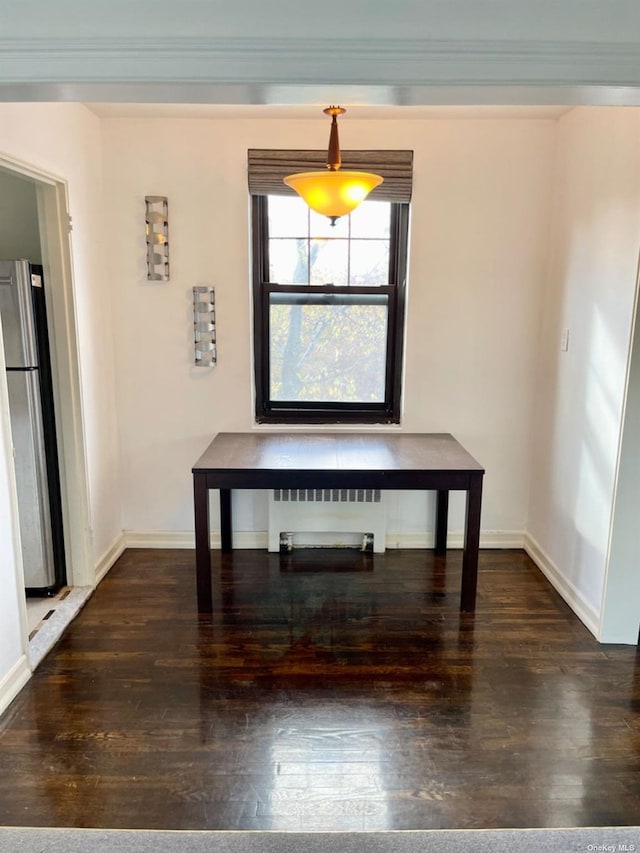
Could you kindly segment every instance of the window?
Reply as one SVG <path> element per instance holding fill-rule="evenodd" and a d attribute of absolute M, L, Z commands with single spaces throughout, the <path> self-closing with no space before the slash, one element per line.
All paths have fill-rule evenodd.
<path fill-rule="evenodd" d="M 312 212 L 296 194 L 253 193 L 252 203 L 254 343 L 257 422 L 268 423 L 398 423 L 400 416 L 401 384 L 409 204 L 403 201 L 366 200 L 351 214 L 331 226 L 328 219 Z"/>

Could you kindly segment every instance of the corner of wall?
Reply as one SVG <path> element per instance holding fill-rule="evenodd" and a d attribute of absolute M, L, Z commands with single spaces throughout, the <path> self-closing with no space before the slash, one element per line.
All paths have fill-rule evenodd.
<path fill-rule="evenodd" d="M 122 554 L 126 547 L 126 540 L 124 531 L 120 532 L 111 545 L 96 562 L 94 569 L 96 586 L 100 583 L 117 560 Z"/>
<path fill-rule="evenodd" d="M 31 676 L 31 670 L 29 666 L 27 655 L 22 655 L 12 668 L 7 672 L 0 682 L 0 714 L 4 712 L 29 680 Z"/>
<path fill-rule="evenodd" d="M 584 597 L 580 592 L 564 575 L 533 537 L 527 533 L 524 539 L 524 549 L 556 591 L 580 619 L 593 636 L 598 639 L 600 615 Z"/>

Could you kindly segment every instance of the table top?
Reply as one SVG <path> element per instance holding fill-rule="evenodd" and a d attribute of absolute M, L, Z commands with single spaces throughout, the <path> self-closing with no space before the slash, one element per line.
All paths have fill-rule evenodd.
<path fill-rule="evenodd" d="M 459 443 L 452 435 L 445 433 L 412 434 L 408 433 L 357 433 L 254 432 L 250 433 L 219 433 L 193 467 L 193 473 L 218 471 L 222 472 L 289 471 L 354 471 L 390 472 L 448 472 L 483 473 L 484 469 Z"/>

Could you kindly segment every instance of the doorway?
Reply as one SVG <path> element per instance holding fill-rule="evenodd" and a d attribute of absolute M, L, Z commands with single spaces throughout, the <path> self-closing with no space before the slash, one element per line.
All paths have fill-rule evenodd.
<path fill-rule="evenodd" d="M 5 206 L 4 216 L 0 212 L 0 255 L 15 258 L 25 257 L 42 264 L 46 281 L 46 308 L 49 328 L 52 382 L 56 418 L 61 500 L 68 587 L 82 588 L 88 596 L 95 585 L 90 537 L 88 485 L 85 456 L 72 273 L 70 235 L 66 181 L 11 159 L 0 157 L 0 198 L 11 199 Z M 30 630 L 25 607 L 22 619 L 26 646 Z M 66 624 L 60 628 L 60 633 L 75 614 L 70 608 L 61 608 L 65 613 Z M 18 509 L 15 503 L 13 510 L 17 518 Z M 32 667 L 37 663 L 30 654 Z"/>

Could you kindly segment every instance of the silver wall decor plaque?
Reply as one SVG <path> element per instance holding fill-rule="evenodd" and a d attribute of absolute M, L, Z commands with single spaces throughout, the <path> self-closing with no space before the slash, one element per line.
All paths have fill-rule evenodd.
<path fill-rule="evenodd" d="M 215 317 L 215 295 L 213 287 L 203 286 L 195 286 L 193 291 L 194 339 L 194 354 L 196 366 L 210 367 L 216 365 L 217 359 Z"/>
<path fill-rule="evenodd" d="M 169 281 L 169 250 L 168 227 L 168 199 L 163 196 L 145 196 L 146 216 L 147 271 L 147 281 Z"/>

